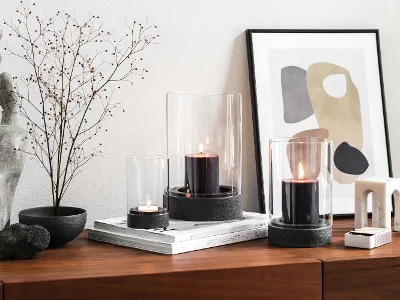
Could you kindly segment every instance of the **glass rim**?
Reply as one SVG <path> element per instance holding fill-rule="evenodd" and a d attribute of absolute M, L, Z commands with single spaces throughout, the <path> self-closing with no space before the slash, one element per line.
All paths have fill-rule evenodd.
<path fill-rule="evenodd" d="M 210 92 L 192 91 L 183 91 L 179 92 L 168 92 L 167 95 L 167 99 L 169 95 L 170 96 L 192 96 L 199 97 L 203 96 L 208 97 L 212 97 L 225 96 L 230 95 L 241 96 L 241 92 L 235 91 L 230 91 L 214 92 Z"/>
<path fill-rule="evenodd" d="M 144 154 L 142 155 L 135 155 L 129 156 L 125 159 L 128 161 L 133 160 L 167 160 L 168 158 L 168 156 L 164 155 L 152 155 Z"/>
<path fill-rule="evenodd" d="M 280 143 L 284 142 L 288 144 L 327 144 L 332 143 L 332 139 L 328 138 L 316 137 L 279 137 L 277 138 L 272 138 L 269 140 L 271 144 L 274 143 Z M 311 139 L 308 141 L 302 141 L 299 139 Z"/>

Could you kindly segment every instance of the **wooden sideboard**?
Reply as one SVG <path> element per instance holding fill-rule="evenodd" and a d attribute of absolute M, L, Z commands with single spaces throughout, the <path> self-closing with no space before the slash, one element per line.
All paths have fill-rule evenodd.
<path fill-rule="evenodd" d="M 294 249 L 269 246 L 266 239 L 236 244 L 172 256 L 151 253 L 87 240 L 86 232 L 63 249 L 47 250 L 38 258 L 32 260 L 0 262 L 0 300 L 39 299 L 119 299 L 123 297 L 127 299 L 241 299 L 304 299 L 400 299 L 400 233 L 393 233 L 393 243 L 373 250 L 366 250 L 345 248 L 343 244 L 344 233 L 350 230 L 353 224 L 353 220 L 340 220 L 334 222 L 334 240 L 331 246 L 312 249 Z"/>

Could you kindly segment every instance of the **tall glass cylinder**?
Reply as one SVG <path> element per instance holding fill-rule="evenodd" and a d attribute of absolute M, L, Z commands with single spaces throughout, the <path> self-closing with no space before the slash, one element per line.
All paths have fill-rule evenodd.
<path fill-rule="evenodd" d="M 168 201 L 171 217 L 180 219 L 193 220 L 222 220 L 240 218 L 242 214 L 242 103 L 241 94 L 237 92 L 228 92 L 220 94 L 174 93 L 167 93 L 167 121 L 168 147 L 170 183 L 169 197 Z"/>
<path fill-rule="evenodd" d="M 127 173 L 128 177 L 127 186 L 127 207 L 128 215 L 127 219 L 128 227 L 135 228 L 162 228 L 168 226 L 168 212 L 163 203 L 163 192 L 168 186 L 168 159 L 163 156 L 134 156 L 127 159 Z"/>
<path fill-rule="evenodd" d="M 332 141 L 328 139 L 312 137 L 294 137 L 292 138 L 279 138 L 270 140 L 270 215 L 269 242 L 276 245 L 292 247 L 313 247 L 331 244 L 332 208 Z"/>

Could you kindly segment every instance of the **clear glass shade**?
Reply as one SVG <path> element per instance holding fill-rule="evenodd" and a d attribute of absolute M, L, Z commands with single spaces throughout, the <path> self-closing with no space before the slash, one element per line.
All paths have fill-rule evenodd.
<path fill-rule="evenodd" d="M 134 156 L 127 159 L 127 193 L 128 191 L 127 200 L 127 208 L 128 212 L 131 210 L 142 212 L 148 212 L 157 211 L 163 208 L 163 193 L 168 185 L 168 159 L 163 156 Z"/>
<path fill-rule="evenodd" d="M 292 138 L 279 138 L 270 140 L 270 184 L 269 188 L 270 194 L 269 213 L 270 211 L 271 222 L 275 222 L 275 226 L 307 228 L 317 228 L 327 226 L 331 226 L 332 218 L 332 141 L 328 139 L 308 137 L 294 137 Z"/>
<path fill-rule="evenodd" d="M 225 193 L 230 194 L 241 194 L 242 184 L 242 103 L 241 94 L 237 92 L 229 92 L 215 95 L 189 93 L 167 93 L 167 117 L 168 155 L 170 162 L 169 172 L 170 187 L 174 192 L 184 193 L 189 197 L 194 194 L 198 197 L 214 197 Z"/>

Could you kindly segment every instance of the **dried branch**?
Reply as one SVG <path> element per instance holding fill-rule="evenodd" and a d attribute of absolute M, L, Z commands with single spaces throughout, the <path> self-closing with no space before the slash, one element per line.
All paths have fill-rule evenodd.
<path fill-rule="evenodd" d="M 96 136 L 106 131 L 102 126 L 105 120 L 113 117 L 116 109 L 124 111 L 120 102 L 110 102 L 114 93 L 124 83 L 132 84 L 135 78 L 143 78 L 148 69 L 139 67 L 142 61 L 140 54 L 159 37 L 151 33 L 156 26 L 133 22 L 127 25 L 127 33 L 118 37 L 105 30 L 99 20 L 99 16 L 91 15 L 82 23 L 70 14 L 59 11 L 50 17 L 34 16 L 33 11 L 35 4 L 30 6 L 21 1 L 21 7 L 17 12 L 17 18 L 3 23 L 9 32 L 9 37 L 19 41 L 18 47 L 4 47 L 8 53 L 26 62 L 30 69 L 29 74 L 17 78 L 24 88 L 16 92 L 21 101 L 21 114 L 26 118 L 30 141 L 28 149 L 22 150 L 41 163 L 50 178 L 54 206 L 56 214 L 61 201 L 74 178 L 91 159 L 101 154 L 101 144 L 93 147 L 89 141 Z"/>

